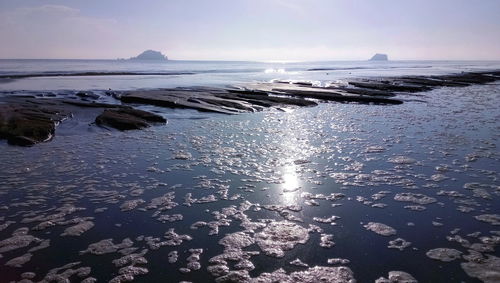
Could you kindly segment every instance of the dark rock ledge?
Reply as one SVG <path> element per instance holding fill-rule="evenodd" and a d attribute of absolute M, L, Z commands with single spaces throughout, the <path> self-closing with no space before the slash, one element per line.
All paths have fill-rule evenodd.
<path fill-rule="evenodd" d="M 391 105 L 404 103 L 401 99 L 393 98 L 398 94 L 411 94 L 428 91 L 438 87 L 460 87 L 475 84 L 489 83 L 500 79 L 500 71 L 465 73 L 441 76 L 418 76 L 392 77 L 380 79 L 374 78 L 357 79 L 348 81 L 348 85 L 331 85 L 327 87 L 317 87 L 308 82 L 297 82 L 279 81 L 271 83 L 262 83 L 248 84 L 236 89 L 206 88 L 201 87 L 195 88 L 182 88 L 130 91 L 120 93 L 120 100 L 125 103 L 141 103 L 173 108 L 189 108 L 202 111 L 231 114 L 260 111 L 264 108 L 272 107 L 277 108 L 291 106 L 316 106 L 318 101 L 328 101 L 357 103 Z"/>
<path fill-rule="evenodd" d="M 122 130 L 140 129 L 151 126 L 151 123 L 165 123 L 166 119 L 158 115 L 144 111 L 135 109 L 125 106 L 57 99 L 36 99 L 13 97 L 5 99 L 0 105 L 0 139 L 7 139 L 8 144 L 24 146 L 30 146 L 34 144 L 51 140 L 55 134 L 56 126 L 66 119 L 71 118 L 80 119 L 89 123 L 93 122 L 95 117 L 95 124 Z M 99 111 L 103 113 L 98 115 Z"/>
<path fill-rule="evenodd" d="M 165 123 L 166 119 L 158 115 L 148 112 L 140 110 L 128 108 L 121 108 L 117 109 L 106 109 L 103 113 L 98 116 L 95 121 L 97 125 L 108 126 L 120 130 L 127 130 L 142 129 L 150 126 L 149 122 Z"/>

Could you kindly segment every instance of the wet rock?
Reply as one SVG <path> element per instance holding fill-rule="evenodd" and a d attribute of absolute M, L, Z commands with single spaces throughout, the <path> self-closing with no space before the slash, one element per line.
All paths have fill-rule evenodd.
<path fill-rule="evenodd" d="M 79 91 L 81 92 L 77 92 L 76 95 L 77 96 L 82 98 L 86 98 L 97 99 L 99 98 L 99 95 L 92 93 L 94 92 L 88 91 L 89 92 Z"/>
<path fill-rule="evenodd" d="M 416 162 L 414 159 L 404 156 L 395 156 L 388 159 L 388 161 L 392 163 L 397 164 L 403 165 L 412 164 Z"/>
<path fill-rule="evenodd" d="M 181 244 L 182 244 L 183 241 L 188 241 L 192 240 L 192 237 L 186 234 L 180 235 L 176 233 L 175 234 L 174 228 L 171 228 L 165 233 L 164 238 L 166 238 L 167 239 L 166 244 L 169 246 L 177 246 Z"/>
<path fill-rule="evenodd" d="M 274 257 L 283 257 L 285 251 L 293 249 L 296 244 L 304 244 L 308 241 L 309 237 L 307 229 L 288 221 L 282 221 L 280 222 L 273 222 L 269 224 L 260 232 L 255 235 L 255 241 L 264 252 L 266 255 Z"/>
<path fill-rule="evenodd" d="M 313 221 L 319 222 L 320 223 L 324 223 L 333 225 L 337 225 L 335 224 L 337 223 L 333 222 L 341 217 L 336 216 L 332 216 L 327 218 L 313 217 Z"/>
<path fill-rule="evenodd" d="M 242 282 L 250 282 L 250 277 L 247 270 L 238 270 L 236 271 L 230 271 L 226 274 L 217 278 L 216 278 L 215 282 L 220 283 L 224 283 L 235 282 L 233 283 Z"/>
<path fill-rule="evenodd" d="M 422 211 L 426 210 L 426 207 L 421 205 L 407 205 L 405 206 L 404 207 L 404 208 L 409 210 L 416 211 Z"/>
<path fill-rule="evenodd" d="M 20 267 L 31 260 L 32 254 L 30 253 L 28 253 L 23 255 L 12 259 L 5 263 L 6 266 L 15 267 Z"/>
<path fill-rule="evenodd" d="M 291 283 L 295 282 L 314 283 L 320 282 L 331 283 L 355 283 L 356 281 L 353 276 L 353 272 L 347 267 L 342 266 L 336 267 L 316 266 L 303 271 L 293 272 L 291 274 L 287 274 L 283 269 L 279 269 L 271 273 L 262 273 L 257 277 L 252 279 L 251 282 L 256 283 L 269 283 L 276 282 Z"/>
<path fill-rule="evenodd" d="M 394 196 L 394 200 L 404 202 L 412 202 L 420 205 L 424 205 L 434 203 L 438 201 L 435 198 L 427 196 L 428 195 L 413 193 L 399 193 Z"/>
<path fill-rule="evenodd" d="M 70 282 L 70 277 L 75 276 L 82 278 L 87 277 L 91 271 L 91 267 L 80 267 L 75 269 L 73 268 L 81 264 L 81 262 L 71 262 L 61 267 L 55 268 L 50 270 L 46 275 L 41 282 Z"/>
<path fill-rule="evenodd" d="M 413 276 L 408 273 L 401 271 L 390 271 L 388 277 L 389 278 L 386 278 L 382 277 L 376 280 L 375 283 L 418 283 L 418 282 Z"/>
<path fill-rule="evenodd" d="M 189 108 L 201 111 L 228 114 L 236 114 L 240 112 L 240 110 L 223 105 L 225 100 L 223 99 L 217 99 L 208 91 L 203 91 L 203 89 L 191 91 L 186 89 L 177 88 L 177 89 L 154 90 L 148 91 L 132 91 L 124 93 L 121 97 L 121 100 L 126 103 L 141 103 L 174 108 Z M 213 99 L 207 100 L 208 96 Z M 198 99 L 201 97 L 206 99 Z"/>
<path fill-rule="evenodd" d="M 481 215 L 474 216 L 477 220 L 489 223 L 492 225 L 500 225 L 500 215 L 496 214 L 483 214 Z"/>
<path fill-rule="evenodd" d="M 124 108 L 120 109 L 107 109 L 95 119 L 96 125 L 107 126 L 120 130 L 129 130 L 140 129 L 145 128 L 150 126 L 149 122 L 165 123 L 167 121 L 163 117 L 152 113 L 135 109 Z"/>
<path fill-rule="evenodd" d="M 382 223 L 372 222 L 367 223 L 369 224 L 364 225 L 364 226 L 366 229 L 376 233 L 383 236 L 389 236 L 394 235 L 396 234 L 396 230 L 393 228 L 389 226 Z"/>
<path fill-rule="evenodd" d="M 118 259 L 113 260 L 112 263 L 117 267 L 121 267 L 126 265 L 147 264 L 147 261 L 144 257 L 148 250 L 147 249 L 143 249 L 140 253 L 134 253 L 127 255 L 124 256 Z"/>
<path fill-rule="evenodd" d="M 183 215 L 181 214 L 175 214 L 171 215 L 161 215 L 156 219 L 164 223 L 168 221 L 169 222 L 174 222 L 183 220 Z"/>
<path fill-rule="evenodd" d="M 136 276 L 141 275 L 147 274 L 149 271 L 147 268 L 134 266 L 133 265 L 129 265 L 129 266 L 124 267 L 119 270 L 119 275 L 115 277 L 108 282 L 112 283 L 116 283 L 133 281 L 134 280 Z"/>
<path fill-rule="evenodd" d="M 484 282 L 489 283 L 500 282 L 500 258 L 496 257 L 492 255 L 487 255 L 487 258 L 482 260 L 479 262 L 475 262 L 471 261 L 467 262 L 461 264 L 462 269 L 471 277 L 477 278 Z"/>
<path fill-rule="evenodd" d="M 34 272 L 33 272 L 25 272 L 21 274 L 21 278 L 26 279 L 32 279 L 37 276 L 36 275 Z"/>
<path fill-rule="evenodd" d="M 288 263 L 295 266 L 305 267 L 309 267 L 309 265 L 303 262 L 298 258 L 296 258 L 296 259 Z"/>
<path fill-rule="evenodd" d="M 168 261 L 169 263 L 173 263 L 177 262 L 178 258 L 178 252 L 176 251 L 171 251 L 170 253 L 169 251 L 168 257 Z"/>
<path fill-rule="evenodd" d="M 188 263 L 187 264 L 187 268 L 192 271 L 197 270 L 198 270 L 201 268 L 201 264 L 199 263 L 200 257 L 200 256 L 203 252 L 203 249 L 189 249 L 189 251 L 191 254 L 187 259 Z"/>
<path fill-rule="evenodd" d="M 255 240 L 244 232 L 238 232 L 234 233 L 228 234 L 218 242 L 222 245 L 226 248 L 229 249 L 241 249 L 246 247 L 249 246 L 255 242 Z"/>
<path fill-rule="evenodd" d="M 105 239 L 95 243 L 90 244 L 86 250 L 80 252 L 80 254 L 90 253 L 92 254 L 99 255 L 116 252 L 120 249 L 128 248 L 132 247 L 133 243 L 129 238 L 125 238 L 120 244 L 114 244 L 112 239 Z"/>
<path fill-rule="evenodd" d="M 222 264 L 218 264 L 216 265 L 212 265 L 207 268 L 207 270 L 212 276 L 216 277 L 220 277 L 225 275 L 229 273 L 230 271 L 229 267 L 226 265 Z"/>
<path fill-rule="evenodd" d="M 134 200 L 129 200 L 124 202 L 120 207 L 121 211 L 129 211 L 134 209 L 138 206 L 146 202 L 142 199 L 136 199 Z"/>
<path fill-rule="evenodd" d="M 343 264 L 341 265 L 349 264 L 350 262 L 350 260 L 341 258 L 329 258 L 327 261 L 328 264 L 332 265 L 336 265 Z"/>
<path fill-rule="evenodd" d="M 320 246 L 324 248 L 329 248 L 335 245 L 335 242 L 333 240 L 333 235 L 329 234 L 321 234 L 320 241 Z"/>
<path fill-rule="evenodd" d="M 63 236 L 79 236 L 83 234 L 85 232 L 89 230 L 94 227 L 94 223 L 91 221 L 83 221 L 73 226 L 66 228 L 62 234 L 60 235 Z"/>
<path fill-rule="evenodd" d="M 0 104 L 0 139 L 7 139 L 9 144 L 24 146 L 30 146 L 42 142 L 48 141 L 54 136 L 55 132 L 56 123 L 58 123 L 71 114 L 60 107 L 35 104 L 30 104 L 28 100 L 15 103 L 8 103 Z"/>
<path fill-rule="evenodd" d="M 13 232 L 11 237 L 0 241 L 0 254 L 6 252 L 29 246 L 32 242 L 38 243 L 42 241 L 42 240 L 33 236 L 28 234 L 28 229 L 26 228 L 20 228 Z"/>
<path fill-rule="evenodd" d="M 411 244 L 411 242 L 409 242 L 401 238 L 397 238 L 397 239 L 389 241 L 388 249 L 389 248 L 399 249 L 401 251 L 410 246 Z"/>
<path fill-rule="evenodd" d="M 420 92 L 424 91 L 431 90 L 431 88 L 426 86 L 421 86 L 405 84 L 388 83 L 372 81 L 368 82 L 356 81 L 350 81 L 349 84 L 356 87 L 361 88 L 373 89 L 383 91 L 409 92 Z"/>
<path fill-rule="evenodd" d="M 426 255 L 430 258 L 446 262 L 449 262 L 454 260 L 460 258 L 462 252 L 459 251 L 455 249 L 445 248 L 435 248 L 437 249 L 432 249 L 427 252 Z"/>
<path fill-rule="evenodd" d="M 183 151 L 179 151 L 175 153 L 174 153 L 172 157 L 173 159 L 182 160 L 188 160 L 192 159 L 192 154 L 188 152 Z"/>

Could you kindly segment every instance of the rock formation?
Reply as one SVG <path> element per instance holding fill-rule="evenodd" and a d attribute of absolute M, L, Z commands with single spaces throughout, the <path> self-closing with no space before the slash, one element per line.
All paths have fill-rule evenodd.
<path fill-rule="evenodd" d="M 136 57 L 129 58 L 132 60 L 168 60 L 167 56 L 163 55 L 161 52 L 152 50 L 147 50 L 143 52 Z"/>
<path fill-rule="evenodd" d="M 388 57 L 387 54 L 383 54 L 377 53 L 369 60 L 372 61 L 388 61 Z"/>

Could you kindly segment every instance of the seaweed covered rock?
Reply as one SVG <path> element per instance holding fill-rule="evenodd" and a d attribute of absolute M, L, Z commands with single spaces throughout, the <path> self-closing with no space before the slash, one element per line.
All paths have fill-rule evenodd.
<path fill-rule="evenodd" d="M 121 109 L 107 109 L 101 114 L 97 117 L 95 121 L 97 125 L 104 126 L 108 126 L 120 130 L 129 130 L 140 129 L 145 128 L 151 126 L 149 122 L 165 123 L 166 119 L 161 116 L 148 112 L 140 110 L 134 109 L 125 108 Z"/>

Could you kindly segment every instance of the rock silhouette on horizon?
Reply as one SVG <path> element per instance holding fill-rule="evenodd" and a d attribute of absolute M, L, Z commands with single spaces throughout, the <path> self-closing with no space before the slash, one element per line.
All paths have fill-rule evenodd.
<path fill-rule="evenodd" d="M 168 57 L 162 54 L 161 52 L 152 50 L 147 50 L 135 57 L 129 58 L 132 60 L 168 60 Z"/>
<path fill-rule="evenodd" d="M 388 57 L 387 54 L 376 53 L 369 61 L 388 61 Z"/>

